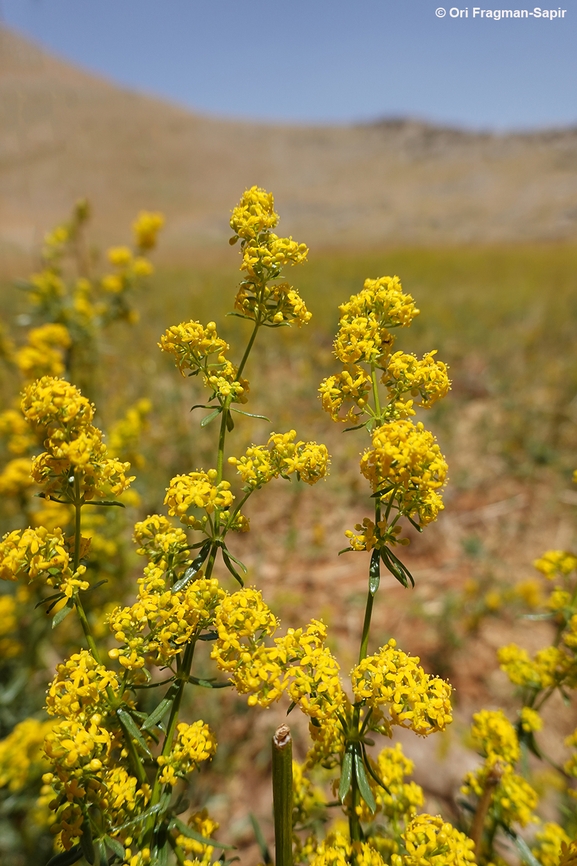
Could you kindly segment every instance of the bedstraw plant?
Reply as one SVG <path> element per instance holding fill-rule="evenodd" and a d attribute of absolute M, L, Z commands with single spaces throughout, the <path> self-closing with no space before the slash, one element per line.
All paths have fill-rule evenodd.
<path fill-rule="evenodd" d="M 11 599 L 40 608 L 58 634 L 75 617 L 83 640 L 58 663 L 46 697 L 45 712 L 20 721 L 0 744 L 0 785 L 16 794 L 41 773 L 43 786 L 31 820 L 50 829 L 56 847 L 51 866 L 80 863 L 132 866 L 195 866 L 238 859 L 207 809 L 191 810 L 187 793 L 218 747 L 209 725 L 183 711 L 185 690 L 233 688 L 253 707 L 269 707 L 282 699 L 308 717 L 311 742 L 304 765 L 286 759 L 292 736 L 285 725 L 276 732 L 273 763 L 277 866 L 455 866 L 504 864 L 499 839 L 511 840 L 528 866 L 576 866 L 577 848 L 563 827 L 549 822 L 536 835 L 532 851 L 518 830 L 535 819 L 537 796 L 526 777 L 528 751 L 544 759 L 536 740 L 541 708 L 551 695 L 577 686 L 577 592 L 573 578 L 577 559 L 559 551 L 546 554 L 538 566 L 546 576 L 559 578 L 546 613 L 558 624 L 555 643 L 532 660 L 517 647 L 503 647 L 499 659 L 513 682 L 523 688 L 523 704 L 516 726 L 500 711 L 482 711 L 474 717 L 472 733 L 484 763 L 465 780 L 460 816 L 454 822 L 421 811 L 425 799 L 399 743 L 375 750 L 377 738 L 391 738 L 398 726 L 424 738 L 445 730 L 452 720 L 450 683 L 429 673 L 392 638 L 377 648 L 370 632 L 373 609 L 386 589 L 381 579 L 396 580 L 408 590 L 415 581 L 400 556 L 408 526 L 421 532 L 441 512 L 448 467 L 434 436 L 415 415 L 446 395 L 450 386 L 446 366 L 430 351 L 421 358 L 395 349 L 396 332 L 409 326 L 419 310 L 396 276 L 371 279 L 343 305 L 333 351 L 343 369 L 322 381 L 319 398 L 332 419 L 369 438 L 359 461 L 371 512 L 345 533 L 350 552 L 367 558 L 367 594 L 357 660 L 345 685 L 321 619 L 284 630 L 257 587 L 243 585 L 246 570 L 234 552 L 234 534 L 252 531 L 247 506 L 252 494 L 278 477 L 316 484 L 329 472 L 327 447 L 299 437 L 295 430 L 271 432 L 239 454 L 232 444 L 235 428 L 247 415 L 265 425 L 269 419 L 247 412 L 249 356 L 262 330 L 306 325 L 312 317 L 297 290 L 286 281 L 286 270 L 305 261 L 308 247 L 273 233 L 278 221 L 272 194 L 253 186 L 231 213 L 232 243 L 240 246 L 242 277 L 232 312 L 248 330 L 245 350 L 236 361 L 214 322 L 188 321 L 166 329 L 159 342 L 184 377 L 197 377 L 207 396 L 192 407 L 215 432 L 214 460 L 171 478 L 165 496 L 166 513 L 149 515 L 134 526 L 134 540 L 144 561 L 135 598 L 116 597 L 97 622 L 89 616 L 90 598 L 101 582 L 103 569 L 91 559 L 91 512 L 115 510 L 134 479 L 129 462 L 110 450 L 98 425 L 95 406 L 76 381 L 80 356 L 73 352 L 69 364 L 47 370 L 24 386 L 18 430 L 34 452 L 28 468 L 43 501 L 66 508 L 71 526 L 34 524 L 8 532 L 0 543 L 0 577 L 17 589 L 1 596 L 0 647 L 6 657 L 18 656 L 17 619 Z M 108 255 L 116 270 L 108 279 L 117 312 L 124 310 L 122 298 L 141 253 L 152 246 L 160 223 L 157 217 L 142 222 L 138 257 L 121 247 Z M 73 347 L 74 316 L 56 291 L 48 299 L 63 312 L 52 324 Z M 208 644 L 215 676 L 200 672 L 198 647 Z M 575 757 L 557 771 L 567 780 L 577 776 Z"/>

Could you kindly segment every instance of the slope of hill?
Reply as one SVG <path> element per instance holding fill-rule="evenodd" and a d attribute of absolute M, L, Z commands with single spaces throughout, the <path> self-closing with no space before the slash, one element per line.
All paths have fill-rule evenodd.
<path fill-rule="evenodd" d="M 209 244 L 228 236 L 227 214 L 245 187 L 256 183 L 274 191 L 283 216 L 282 230 L 316 244 L 429 244 L 567 239 L 577 237 L 577 128 L 503 135 L 446 129 L 404 119 L 356 126 L 306 127 L 258 124 L 201 117 L 179 107 L 120 88 L 54 58 L 10 31 L 0 30 L 0 242 L 4 248 L 31 249 L 46 228 L 67 214 L 73 201 L 84 194 L 94 203 L 96 236 L 104 242 L 122 236 L 135 211 L 141 208 L 161 209 L 169 217 L 164 248 L 173 249 Z"/>

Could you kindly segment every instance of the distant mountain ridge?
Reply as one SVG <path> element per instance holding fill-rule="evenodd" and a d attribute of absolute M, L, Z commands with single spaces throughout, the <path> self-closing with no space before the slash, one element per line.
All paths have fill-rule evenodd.
<path fill-rule="evenodd" d="M 163 210 L 168 220 L 164 247 L 175 250 L 220 241 L 228 236 L 227 216 L 244 188 L 255 183 L 273 191 L 282 215 L 282 230 L 315 245 L 439 244 L 570 239 L 577 238 L 577 128 L 499 135 L 444 128 L 412 120 L 397 119 L 347 126 L 307 126 L 263 124 L 207 118 L 162 101 L 123 89 L 57 59 L 11 31 L 0 29 L 0 249 L 32 249 L 46 228 L 67 215 L 74 200 L 85 195 L 94 203 L 96 236 L 105 243 L 126 236 L 126 226 L 139 208 Z"/>

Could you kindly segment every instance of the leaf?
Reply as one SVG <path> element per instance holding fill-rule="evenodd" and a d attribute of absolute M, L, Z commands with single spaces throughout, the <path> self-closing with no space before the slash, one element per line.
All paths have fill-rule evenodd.
<path fill-rule="evenodd" d="M 56 628 L 69 614 L 73 609 L 73 604 L 69 601 L 66 605 L 57 612 L 52 619 L 52 629 Z"/>
<path fill-rule="evenodd" d="M 40 600 L 34 607 L 35 610 L 43 605 L 49 603 L 47 602 L 52 602 L 56 603 L 60 600 L 65 597 L 64 593 L 60 591 Z M 58 569 L 55 573 L 59 573 Z M 46 611 L 49 612 L 49 609 Z"/>
<path fill-rule="evenodd" d="M 209 404 L 196 404 L 192 406 L 190 410 L 191 412 L 195 410 L 196 408 L 211 409 L 214 407 Z M 198 375 L 198 371 L 194 374 L 194 375 Z"/>
<path fill-rule="evenodd" d="M 124 859 L 125 854 L 124 847 L 118 840 L 114 839 L 107 835 L 104 835 L 104 842 L 106 846 L 114 854 L 119 858 Z"/>
<path fill-rule="evenodd" d="M 251 813 L 249 814 L 250 819 L 263 862 L 267 866 L 272 866 L 273 862 L 271 855 L 267 846 L 260 826 L 255 816 Z"/>
<path fill-rule="evenodd" d="M 414 580 L 410 572 L 398 558 L 392 552 L 389 548 L 385 547 L 381 549 L 381 558 L 386 567 L 393 576 L 407 589 L 410 581 L 412 588 L 415 585 Z"/>
<path fill-rule="evenodd" d="M 408 515 L 406 515 L 407 518 L 412 525 L 419 533 L 423 533 L 423 527 L 417 523 Z"/>
<path fill-rule="evenodd" d="M 244 582 L 242 577 L 237 571 L 232 564 L 230 554 L 229 556 L 228 552 L 223 548 L 222 553 L 223 560 L 227 568 L 234 578 L 239 583 L 241 587 L 244 587 Z"/>
<path fill-rule="evenodd" d="M 187 681 L 195 685 L 205 688 L 214 689 L 227 688 L 232 686 L 232 683 L 228 681 L 224 681 L 218 682 L 216 680 L 206 679 L 197 678 L 189 674 Z"/>
<path fill-rule="evenodd" d="M 351 427 L 345 428 L 344 427 L 343 432 L 349 432 L 357 430 L 367 426 L 371 419 L 368 419 L 368 420 L 358 425 Z"/>
<path fill-rule="evenodd" d="M 229 411 L 226 416 L 226 425 L 228 432 L 232 432 L 234 428 L 234 421 Z"/>
<path fill-rule="evenodd" d="M 158 803 L 141 813 L 137 816 L 127 821 L 118 827 L 114 828 L 114 832 L 118 833 L 130 827 L 145 821 L 150 817 L 156 814 L 165 812 L 169 805 L 172 798 L 172 792 L 168 792 L 167 794 L 163 795 Z"/>
<path fill-rule="evenodd" d="M 339 786 L 338 796 L 341 803 L 343 803 L 347 795 L 351 785 L 353 768 L 353 751 L 347 750 L 344 756 L 342 764 L 341 775 Z"/>
<path fill-rule="evenodd" d="M 82 826 L 82 834 L 80 838 L 80 844 L 84 856 L 89 864 L 94 864 L 95 858 L 95 853 L 91 830 L 88 819 L 85 816 Z"/>
<path fill-rule="evenodd" d="M 210 632 L 205 633 L 207 634 L 200 635 L 198 636 L 198 640 L 204 641 L 208 642 L 216 640 L 218 638 L 218 634 L 215 630 Z"/>
<path fill-rule="evenodd" d="M 184 835 L 202 844 L 218 848 L 222 850 L 236 850 L 236 846 L 218 842 L 218 841 L 212 838 L 204 836 L 191 828 L 176 816 L 174 816 L 169 823 L 169 830 L 176 828 Z"/>
<path fill-rule="evenodd" d="M 218 407 L 202 419 L 200 423 L 201 428 L 204 428 L 222 412 L 222 407 Z"/>
<path fill-rule="evenodd" d="M 193 561 L 182 577 L 172 586 L 172 592 L 175 593 L 186 587 L 191 582 L 202 566 L 207 558 L 212 544 L 211 540 L 204 542 L 197 557 Z"/>
<path fill-rule="evenodd" d="M 361 795 L 373 815 L 376 810 L 376 803 L 366 775 L 364 764 L 361 755 L 355 751 L 354 758 L 355 773 L 358 786 Z"/>
<path fill-rule="evenodd" d="M 166 695 L 156 708 L 145 719 L 141 728 L 143 730 L 150 730 L 157 725 L 168 711 L 172 705 L 176 694 L 176 689 L 174 686 L 169 689 Z"/>
<path fill-rule="evenodd" d="M 96 506 L 114 507 L 118 507 L 125 508 L 126 506 L 122 502 L 114 500 L 88 500 L 82 504 Z"/>
<path fill-rule="evenodd" d="M 233 411 L 244 416 L 248 417 L 268 421 L 266 422 L 272 423 L 269 418 L 263 415 L 253 413 L 249 413 L 239 409 L 235 407 L 231 407 L 231 411 Z"/>
<path fill-rule="evenodd" d="M 124 709 L 121 707 L 117 709 L 116 713 L 122 726 L 129 735 L 133 738 L 140 747 L 146 756 L 152 761 L 153 757 L 142 735 L 140 730 L 130 714 Z"/>
<path fill-rule="evenodd" d="M 352 546 L 351 548 L 350 546 L 339 551 L 337 555 L 339 556 L 347 552 L 352 552 L 353 550 Z"/>
<path fill-rule="evenodd" d="M 513 842 L 517 848 L 523 862 L 529 866 L 540 866 L 539 862 L 533 854 L 524 839 L 502 823 L 501 825 L 506 834 Z"/>
<path fill-rule="evenodd" d="M 286 713 L 287 716 L 292 713 L 295 708 L 296 708 L 297 704 L 295 701 L 292 701 L 289 706 Z"/>
<path fill-rule="evenodd" d="M 391 793 L 389 789 L 378 775 L 371 766 L 366 753 L 364 746 L 363 747 L 363 756 L 365 764 L 364 765 L 366 770 L 377 784 L 382 788 L 389 794 Z M 374 745 L 373 741 L 369 744 Z"/>
<path fill-rule="evenodd" d="M 372 552 L 371 556 L 369 572 L 369 591 L 372 598 L 376 595 L 380 582 L 380 554 L 379 550 L 375 548 Z"/>
<path fill-rule="evenodd" d="M 83 852 L 80 845 L 75 845 L 70 850 L 61 852 L 53 856 L 45 866 L 71 866 L 82 858 Z"/>

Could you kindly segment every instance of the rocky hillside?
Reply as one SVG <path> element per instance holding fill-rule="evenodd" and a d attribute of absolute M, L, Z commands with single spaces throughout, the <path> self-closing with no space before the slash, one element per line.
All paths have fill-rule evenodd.
<path fill-rule="evenodd" d="M 163 210 L 169 219 L 164 248 L 174 251 L 213 243 L 228 236 L 227 214 L 246 185 L 257 184 L 273 190 L 283 217 L 282 230 L 318 245 L 434 244 L 565 239 L 577 237 L 577 128 L 504 135 L 465 132 L 402 119 L 362 125 L 313 127 L 246 123 L 199 116 L 180 107 L 121 88 L 62 62 L 8 30 L 0 30 L 0 251 L 31 250 L 47 227 L 67 214 L 73 201 L 84 194 L 94 202 L 96 234 L 103 241 L 122 237 L 133 214 L 142 207 Z"/>

